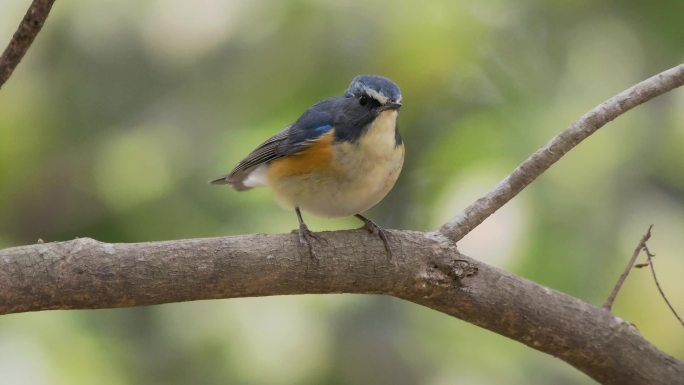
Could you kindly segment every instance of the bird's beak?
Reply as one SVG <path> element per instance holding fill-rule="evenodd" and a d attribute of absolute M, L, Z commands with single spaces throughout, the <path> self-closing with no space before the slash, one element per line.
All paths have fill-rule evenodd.
<path fill-rule="evenodd" d="M 390 110 L 398 110 L 401 108 L 402 104 L 397 102 L 387 102 L 387 103 L 381 106 L 380 106 L 379 110 L 381 111 Z"/>

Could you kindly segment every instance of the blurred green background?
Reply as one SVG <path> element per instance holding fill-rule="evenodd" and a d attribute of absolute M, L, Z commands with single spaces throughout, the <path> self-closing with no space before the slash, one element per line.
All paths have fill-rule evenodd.
<path fill-rule="evenodd" d="M 57 1 L 42 33 L 0 95 L 0 247 L 89 236 L 106 242 L 130 242 L 265 232 L 287 232 L 296 227 L 296 216 L 279 208 L 265 189 L 241 193 L 205 184 L 207 180 L 225 173 L 257 144 L 289 123 L 317 100 L 341 93 L 354 75 L 379 72 L 400 84 L 405 98 L 400 123 L 408 151 L 404 171 L 394 191 L 368 215 L 389 228 L 432 230 L 492 186 L 534 150 L 594 105 L 644 78 L 680 63 L 684 55 L 683 1 L 665 1 L 433 1 L 429 2 L 154 0 Z M 130 309 L 46 312 L 0 316 L 0 384 L 569 384 L 592 384 L 589 378 L 560 361 L 505 338 L 425 308 L 386 297 L 342 295 L 205 301 Z M 640 107 L 600 130 L 459 244 L 463 252 L 599 306 L 649 223 L 655 224 L 651 245 L 662 284 L 676 308 L 684 311 L 684 90 L 678 90 Z M 684 360 L 684 333 L 659 296 L 647 270 L 633 272 L 616 302 L 615 314 L 636 324 L 645 337 L 670 354 Z M 30 1 L 0 1 L 0 44 L 4 48 Z M 358 227 L 354 219 L 324 220 L 306 217 L 315 230 Z"/>

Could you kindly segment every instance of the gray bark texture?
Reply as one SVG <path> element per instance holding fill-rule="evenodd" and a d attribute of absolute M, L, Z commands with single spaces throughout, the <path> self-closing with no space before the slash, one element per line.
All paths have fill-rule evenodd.
<path fill-rule="evenodd" d="M 390 295 L 428 307 L 480 326 L 562 359 L 604 384 L 684 384 L 684 364 L 660 351 L 642 337 L 632 325 L 616 317 L 606 310 L 518 277 L 460 254 L 452 242 L 442 234 L 392 230 L 390 236 L 395 253 L 390 261 L 382 243 L 375 237 L 362 230 L 319 233 L 324 241 L 316 245 L 319 259 L 312 259 L 305 250 L 300 249 L 297 234 L 251 235 L 229 237 L 126 244 L 111 244 L 83 238 L 65 242 L 38 244 L 0 250 L 0 314 L 53 309 L 86 309 L 136 306 L 205 299 L 313 293 L 349 293 Z"/>

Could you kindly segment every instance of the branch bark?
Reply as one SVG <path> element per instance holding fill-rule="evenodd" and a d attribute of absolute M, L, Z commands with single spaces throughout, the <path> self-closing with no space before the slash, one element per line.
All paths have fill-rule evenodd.
<path fill-rule="evenodd" d="M 107 244 L 84 238 L 66 242 L 39 244 L 0 250 L 0 314 L 51 309 L 88 309 L 146 305 L 204 299 L 311 293 L 355 293 L 392 295 L 442 312 L 488 329 L 564 360 L 603 384 L 681 384 L 684 380 L 684 364 L 660 351 L 642 337 L 633 326 L 602 309 L 461 255 L 452 242 L 438 233 L 390 231 L 395 254 L 389 262 L 383 244 L 363 230 L 319 233 L 327 246 L 318 248 L 320 260 L 314 260 L 299 249 L 297 234 L 258 235 L 127 244 Z"/>
<path fill-rule="evenodd" d="M 55 0 L 34 0 L 27 11 L 23 19 L 8 45 L 0 58 L 0 89 L 11 75 L 27 51 L 37 35 L 40 31 L 48 15 Z"/>
<path fill-rule="evenodd" d="M 454 242 L 458 241 L 514 197 L 564 155 L 578 144 L 609 122 L 633 108 L 658 96 L 684 85 L 684 64 L 680 64 L 641 82 L 616 95 L 593 108 L 525 160 L 487 194 L 471 204 L 465 210 L 441 227 L 440 231 Z"/>

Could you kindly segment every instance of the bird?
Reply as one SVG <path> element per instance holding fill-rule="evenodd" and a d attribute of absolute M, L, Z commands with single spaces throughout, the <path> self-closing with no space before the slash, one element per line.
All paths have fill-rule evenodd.
<path fill-rule="evenodd" d="M 395 185 L 403 166 L 405 150 L 397 121 L 402 102 L 401 90 L 391 79 L 379 75 L 359 75 L 354 78 L 342 96 L 336 96 L 325 99 L 308 108 L 297 120 L 265 141 L 238 163 L 231 172 L 208 182 L 212 184 L 226 184 L 238 191 L 245 191 L 255 187 L 265 186 L 271 189 L 275 198 L 282 207 L 295 211 L 299 224 L 299 244 L 308 249 L 311 258 L 318 259 L 311 241 L 320 239 L 303 221 L 301 210 L 319 217 L 343 217 L 354 216 L 362 221 L 365 229 L 379 237 L 390 259 L 392 252 L 386 230 L 361 214 L 381 201 Z"/>

